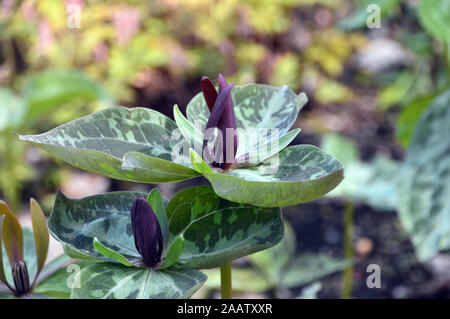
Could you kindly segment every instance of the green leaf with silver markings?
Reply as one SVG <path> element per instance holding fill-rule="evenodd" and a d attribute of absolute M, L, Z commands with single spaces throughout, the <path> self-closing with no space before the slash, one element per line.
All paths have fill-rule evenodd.
<path fill-rule="evenodd" d="M 343 166 L 339 161 L 312 145 L 295 145 L 287 148 L 266 160 L 260 166 L 244 169 L 237 169 L 222 174 L 212 170 L 197 156 L 191 158 L 194 168 L 208 179 L 217 195 L 234 202 L 251 204 L 256 206 L 271 207 L 282 207 L 289 206 L 318 199 L 336 187 L 343 180 Z"/>
<path fill-rule="evenodd" d="M 169 226 L 171 242 L 182 236 L 186 242 L 175 266 L 186 268 L 212 268 L 220 266 L 233 260 L 276 245 L 282 239 L 284 231 L 280 208 L 264 208 L 230 202 L 217 196 L 210 186 L 199 186 L 185 189 L 177 194 L 169 203 L 166 210 L 169 221 Z"/>
<path fill-rule="evenodd" d="M 183 141 L 181 136 L 177 139 L 172 137 L 172 133 L 177 129 L 177 125 L 171 120 L 162 114 L 153 110 L 142 108 L 112 107 L 62 125 L 42 134 L 36 135 L 19 135 L 20 139 L 32 142 L 54 156 L 63 160 L 76 167 L 111 178 L 144 182 L 172 182 L 192 178 L 199 175 L 187 167 L 175 162 L 180 161 L 176 156 L 172 159 L 172 148 Z M 136 161 L 146 162 L 144 167 L 132 165 Z M 134 153 L 141 153 L 145 158 L 135 158 Z"/>
<path fill-rule="evenodd" d="M 92 299 L 92 298 L 111 299 L 163 299 L 188 298 L 201 287 L 207 278 L 204 274 L 196 270 L 188 269 L 183 271 L 182 269 L 157 271 L 149 269 L 130 268 L 119 264 L 100 262 L 83 267 L 80 273 L 80 288 L 72 288 L 71 298 Z"/>
<path fill-rule="evenodd" d="M 450 124 L 450 90 L 449 90 L 435 98 L 431 104 L 421 116 L 407 152 L 398 183 L 398 208 L 401 221 L 410 235 L 419 259 L 426 260 L 432 257 L 442 250 L 450 250 Z"/>
<path fill-rule="evenodd" d="M 62 193 L 58 191 L 52 213 L 49 219 L 48 224 L 49 229 L 53 236 L 62 243 L 66 254 L 74 258 L 89 258 L 100 259 L 109 261 L 116 260 L 110 256 L 106 257 L 93 246 L 94 237 L 104 246 L 122 255 L 126 260 L 134 265 L 141 265 L 141 257 L 137 251 L 135 245 L 131 227 L 130 212 L 133 201 L 139 196 L 147 196 L 143 193 L 131 192 L 120 192 L 110 193 L 92 196 L 80 199 L 72 199 L 68 198 Z"/>

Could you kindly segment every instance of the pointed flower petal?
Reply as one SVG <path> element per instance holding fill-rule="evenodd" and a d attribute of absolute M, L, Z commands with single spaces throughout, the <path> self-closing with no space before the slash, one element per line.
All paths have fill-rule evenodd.
<path fill-rule="evenodd" d="M 208 77 L 204 76 L 203 76 L 201 80 L 201 87 L 205 101 L 211 113 L 218 96 L 218 94 L 212 82 Z"/>
<path fill-rule="evenodd" d="M 11 265 L 20 261 L 23 261 L 23 251 L 24 247 L 23 238 L 23 234 L 22 229 L 18 220 L 12 212 L 4 201 L 0 201 L 0 215 L 5 215 L 2 231 L 3 240 L 6 252 Z"/>
<path fill-rule="evenodd" d="M 44 266 L 48 251 L 49 243 L 49 234 L 45 217 L 41 208 L 36 200 L 32 199 L 30 201 L 30 209 L 31 217 L 32 221 L 33 233 L 35 240 L 37 264 L 37 271 L 33 283 L 35 282 L 40 272 Z"/>

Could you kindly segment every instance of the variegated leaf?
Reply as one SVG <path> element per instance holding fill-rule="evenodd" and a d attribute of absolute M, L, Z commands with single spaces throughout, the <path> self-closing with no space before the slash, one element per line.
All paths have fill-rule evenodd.
<path fill-rule="evenodd" d="M 398 191 L 399 195 L 398 206 L 401 221 L 410 235 L 418 256 L 422 261 L 431 258 L 441 250 L 448 250 L 450 246 L 450 122 L 450 89 L 433 100 L 431 105 L 421 116 L 407 153 L 406 158 L 398 184 Z"/>
<path fill-rule="evenodd" d="M 96 237 L 102 244 L 124 256 L 126 259 L 134 264 L 140 264 L 141 257 L 136 250 L 131 227 L 130 210 L 133 202 L 137 196 L 147 196 L 143 193 L 129 192 L 120 192 L 110 193 L 92 196 L 80 199 L 72 199 L 68 198 L 62 193 L 58 191 L 52 213 L 48 222 L 48 226 L 53 236 L 63 244 L 66 254 L 74 258 L 90 258 L 101 259 L 111 261 L 112 259 L 106 257 L 95 249 L 93 241 Z"/>
<path fill-rule="evenodd" d="M 219 173 L 210 169 L 198 156 L 191 159 L 195 168 L 207 178 L 218 195 L 231 201 L 266 207 L 282 207 L 289 206 L 318 199 L 336 187 L 343 180 L 343 167 L 341 163 L 315 146 L 307 145 L 296 145 L 285 149 L 278 154 L 268 159 L 258 166 L 246 169 L 237 169 L 224 173 Z"/>
<path fill-rule="evenodd" d="M 172 148 L 183 140 L 181 136 L 177 139 L 172 136 L 177 127 L 173 121 L 160 113 L 153 110 L 142 108 L 129 109 L 122 107 L 112 107 L 62 125 L 46 133 L 35 135 L 19 135 L 20 139 L 32 142 L 54 156 L 63 160 L 76 167 L 105 176 L 122 180 L 128 180 L 146 182 L 172 182 L 191 178 L 198 175 L 190 169 L 177 163 L 178 159 L 172 159 Z M 135 170 L 130 158 L 124 164 L 121 159 L 128 153 L 140 153 L 147 157 L 145 167 L 139 167 Z M 140 175 L 144 172 L 144 178 Z"/>
<path fill-rule="evenodd" d="M 171 270 L 157 271 L 149 269 L 132 268 L 117 264 L 101 262 L 91 264 L 82 268 L 80 275 L 80 288 L 72 288 L 71 298 L 94 299 L 162 299 L 188 298 L 201 287 L 207 278 L 204 274 L 196 270 Z"/>
<path fill-rule="evenodd" d="M 172 242 L 181 236 L 185 239 L 185 246 L 175 266 L 185 268 L 211 268 L 220 266 L 233 260 L 273 246 L 283 238 L 283 225 L 280 208 L 263 208 L 235 203 L 219 198 L 209 186 L 201 186 L 186 189 L 178 193 L 169 203 L 166 210 L 169 221 L 169 228 Z"/>
<path fill-rule="evenodd" d="M 258 128 L 279 128 L 281 137 L 287 133 L 294 123 L 301 108 L 307 103 L 307 97 L 303 92 L 298 96 L 286 86 L 280 88 L 267 85 L 255 84 L 249 84 L 234 87 L 231 94 L 233 101 L 237 127 L 245 129 Z M 198 93 L 189 103 L 186 111 L 188 120 L 203 132 L 210 114 L 202 93 Z"/>

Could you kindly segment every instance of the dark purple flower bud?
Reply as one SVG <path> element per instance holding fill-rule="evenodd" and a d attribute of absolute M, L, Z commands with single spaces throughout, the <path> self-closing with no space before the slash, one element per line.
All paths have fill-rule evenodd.
<path fill-rule="evenodd" d="M 208 77 L 204 76 L 203 76 L 201 80 L 201 87 L 205 101 L 211 113 L 212 111 L 215 103 L 218 96 L 218 94 L 212 82 Z"/>
<path fill-rule="evenodd" d="M 18 261 L 13 264 L 12 269 L 12 275 L 17 296 L 21 296 L 27 294 L 30 290 L 30 282 L 27 267 L 25 262 L 23 261 Z"/>
<path fill-rule="evenodd" d="M 145 198 L 139 195 L 133 203 L 131 210 L 131 221 L 136 249 L 143 258 L 145 264 L 150 267 L 155 266 L 161 259 L 163 248 L 163 238 L 161 229 L 156 216 L 152 208 Z"/>
<path fill-rule="evenodd" d="M 219 167 L 226 171 L 233 165 L 238 145 L 238 139 L 235 133 L 236 127 L 236 121 L 234 111 L 234 107 L 231 94 L 234 84 L 228 85 L 222 74 L 219 74 L 219 93 L 218 95 L 210 79 L 206 77 L 202 77 L 201 86 L 206 103 L 211 113 L 206 126 L 206 130 L 216 127 L 222 132 L 222 139 L 223 163 L 220 165 L 213 163 L 216 167 Z M 233 147 L 227 143 L 227 129 L 231 129 L 233 134 Z M 204 136 L 204 142 L 203 147 L 204 149 L 210 136 Z"/>

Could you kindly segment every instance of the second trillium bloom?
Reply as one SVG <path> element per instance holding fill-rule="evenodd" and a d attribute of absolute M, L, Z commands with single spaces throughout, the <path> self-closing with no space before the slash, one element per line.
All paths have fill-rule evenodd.
<path fill-rule="evenodd" d="M 188 103 L 185 117 L 178 107 L 174 107 L 174 121 L 162 114 L 148 108 L 136 108 L 112 107 L 65 124 L 46 133 L 37 135 L 20 136 L 21 139 L 29 141 L 69 163 L 82 169 L 116 179 L 150 183 L 174 182 L 202 176 L 208 180 L 217 195 L 230 201 L 264 207 L 285 207 L 314 200 L 323 196 L 337 186 L 343 178 L 343 167 L 341 163 L 315 146 L 309 145 L 288 146 L 300 132 L 300 128 L 290 129 L 297 120 L 299 111 L 308 100 L 304 93 L 296 94 L 286 86 L 278 87 L 260 84 L 228 85 L 223 77 L 219 75 L 217 88 L 207 76 L 201 79 L 201 91 Z"/>
<path fill-rule="evenodd" d="M 149 267 L 153 267 L 159 263 L 161 259 L 163 250 L 163 235 L 157 218 L 152 208 L 145 198 L 139 195 L 133 203 L 131 210 L 131 223 L 136 249 L 143 258 L 145 264 Z"/>
<path fill-rule="evenodd" d="M 207 77 L 202 77 L 201 84 L 202 92 L 210 113 L 203 138 L 203 153 L 209 155 L 214 155 L 214 160 L 211 164 L 212 167 L 223 169 L 225 171 L 229 170 L 235 162 L 235 158 L 238 145 L 238 139 L 236 129 L 236 120 L 234 111 L 234 107 L 231 94 L 234 84 L 228 85 L 223 76 L 219 73 L 219 92 L 218 94 L 211 80 Z M 207 142 L 211 134 L 210 130 L 216 127 L 219 131 L 219 137 L 221 137 L 221 141 L 219 141 L 219 153 L 210 151 Z"/>

